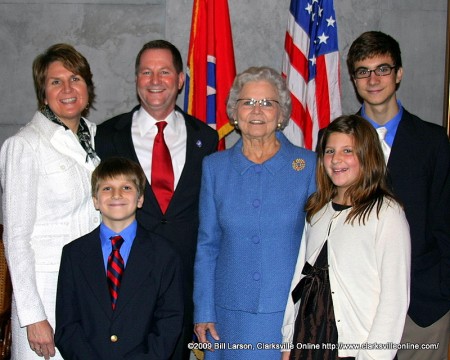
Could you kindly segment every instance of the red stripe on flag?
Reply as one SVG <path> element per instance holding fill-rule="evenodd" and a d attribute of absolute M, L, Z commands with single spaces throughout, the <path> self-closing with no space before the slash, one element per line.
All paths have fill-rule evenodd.
<path fill-rule="evenodd" d="M 292 109 L 291 118 L 296 124 L 298 126 L 302 129 L 305 125 L 306 117 L 306 112 L 305 108 L 301 102 L 294 96 L 291 96 L 292 104 Z"/>
<path fill-rule="evenodd" d="M 317 70 L 316 81 L 316 98 L 317 110 L 319 129 L 328 125 L 331 119 L 328 84 L 327 69 L 326 70 L 325 56 L 321 56 L 317 58 L 316 65 Z M 312 138 L 312 132 L 309 133 Z"/>
<path fill-rule="evenodd" d="M 304 54 L 300 50 L 300 49 L 295 46 L 292 38 L 288 32 L 286 32 L 285 47 L 287 53 L 290 61 L 290 66 L 297 70 L 298 73 L 302 75 L 302 76 L 307 82 L 308 74 L 308 63 L 307 59 Z"/>

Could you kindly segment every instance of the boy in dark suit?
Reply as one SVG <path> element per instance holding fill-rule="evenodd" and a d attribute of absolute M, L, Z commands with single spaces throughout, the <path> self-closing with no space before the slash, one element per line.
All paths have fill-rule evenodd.
<path fill-rule="evenodd" d="M 102 162 L 94 171 L 92 177 L 92 190 L 94 205 L 102 213 L 103 221 L 97 229 L 65 246 L 63 250 L 59 275 L 56 305 L 56 324 L 55 343 L 65 359 L 100 360 L 129 359 L 168 359 L 173 351 L 180 335 L 183 322 L 183 292 L 179 257 L 164 238 L 143 229 L 136 221 L 136 212 L 143 204 L 146 178 L 140 166 L 131 160 L 114 157 Z"/>

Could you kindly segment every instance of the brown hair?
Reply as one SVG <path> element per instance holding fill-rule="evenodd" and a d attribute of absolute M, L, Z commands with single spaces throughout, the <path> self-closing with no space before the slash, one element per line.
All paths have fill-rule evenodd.
<path fill-rule="evenodd" d="M 140 165 L 132 160 L 122 157 L 111 157 L 104 160 L 97 166 L 92 175 L 91 180 L 91 186 L 92 196 L 95 197 L 98 191 L 99 184 L 102 180 L 115 178 L 118 177 L 123 176 L 130 179 L 135 185 L 137 189 L 139 197 L 145 194 L 146 177 Z"/>
<path fill-rule="evenodd" d="M 142 55 L 146 50 L 157 49 L 165 49 L 170 51 L 172 55 L 173 63 L 175 69 L 178 75 L 183 71 L 183 64 L 181 55 L 178 49 L 171 43 L 165 40 L 153 40 L 143 45 L 142 49 L 139 52 L 136 58 L 135 65 L 135 75 L 137 75 L 139 71 L 140 62 Z"/>
<path fill-rule="evenodd" d="M 86 83 L 88 92 L 88 107 L 82 112 L 82 116 L 86 116 L 89 112 L 89 106 L 92 106 L 95 100 L 95 95 L 94 91 L 95 87 L 93 83 L 91 70 L 88 62 L 85 57 L 70 45 L 62 43 L 50 46 L 44 53 L 37 56 L 33 62 L 33 78 L 38 104 L 38 108 L 45 106 L 45 83 L 48 69 L 51 63 L 58 61 L 62 63 L 65 68 L 73 73 L 82 77 Z"/>
<path fill-rule="evenodd" d="M 386 167 L 384 157 L 376 130 L 373 127 L 370 123 L 360 116 L 356 115 L 343 115 L 332 121 L 324 131 L 317 148 L 318 155 L 316 171 L 317 190 L 308 200 L 305 209 L 307 213 L 307 220 L 311 221 L 312 217 L 332 199 L 337 195 L 337 189 L 327 174 L 324 165 L 324 154 L 329 136 L 333 133 L 340 133 L 347 134 L 353 137 L 354 141 L 354 151 L 358 159 L 360 166 L 360 173 L 356 183 L 352 185 L 347 189 L 345 197 L 350 200 L 352 204 L 352 208 L 348 215 L 346 221 L 352 223 L 357 217 L 359 222 L 364 224 L 372 209 L 376 206 L 378 216 L 385 196 L 395 200 L 394 196 L 388 187 L 386 181 Z"/>
<path fill-rule="evenodd" d="M 399 43 L 393 38 L 391 36 L 379 31 L 369 31 L 360 35 L 352 44 L 349 49 L 347 57 L 347 65 L 350 76 L 353 76 L 355 70 L 354 66 L 356 62 L 371 58 L 377 56 L 390 55 L 394 63 L 396 72 L 402 65 L 401 53 Z"/>

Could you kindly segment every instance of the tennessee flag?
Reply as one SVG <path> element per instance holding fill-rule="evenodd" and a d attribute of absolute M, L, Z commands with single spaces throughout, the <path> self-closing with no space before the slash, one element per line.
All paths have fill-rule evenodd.
<path fill-rule="evenodd" d="M 338 44 L 336 16 L 332 0 L 291 0 L 285 42 L 282 73 L 286 78 L 292 101 L 292 109 L 291 120 L 288 126 L 284 131 L 287 137 L 294 143 L 310 149 L 315 149 L 318 131 L 329 124 L 334 119 L 341 114 L 340 66 Z"/>
<path fill-rule="evenodd" d="M 226 111 L 226 100 L 233 81 L 236 74 L 232 36 L 228 5 L 227 0 L 194 0 L 193 8 L 185 87 L 185 96 L 184 107 L 186 112 L 205 122 L 216 129 L 219 135 L 219 150 L 225 149 L 224 137 L 234 129 L 229 123 Z"/>

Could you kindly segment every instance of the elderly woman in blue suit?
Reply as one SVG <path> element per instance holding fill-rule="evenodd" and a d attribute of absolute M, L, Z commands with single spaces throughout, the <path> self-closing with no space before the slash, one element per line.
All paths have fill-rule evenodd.
<path fill-rule="evenodd" d="M 291 109 L 291 99 L 284 80 L 275 70 L 267 67 L 252 67 L 237 76 L 230 91 L 226 109 L 230 120 L 242 137 L 231 149 L 211 155 L 204 159 L 200 200 L 200 224 L 195 266 L 194 299 L 195 309 L 194 314 L 195 332 L 200 342 L 193 347 L 206 349 L 205 359 L 273 359 L 279 357 L 282 342 L 280 329 L 282 325 L 284 311 L 305 221 L 304 205 L 309 195 L 315 191 L 315 154 L 311 151 L 293 146 L 281 132 L 289 120 Z"/>

